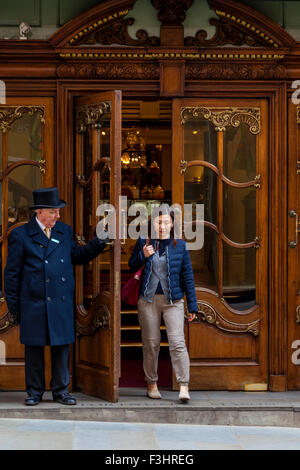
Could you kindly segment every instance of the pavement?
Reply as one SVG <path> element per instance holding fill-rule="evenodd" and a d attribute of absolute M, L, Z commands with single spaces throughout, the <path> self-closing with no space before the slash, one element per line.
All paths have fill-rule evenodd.
<path fill-rule="evenodd" d="M 187 405 L 178 401 L 178 392 L 161 388 L 162 400 L 152 400 L 148 399 L 144 388 L 121 388 L 118 403 L 112 403 L 79 393 L 71 393 L 77 398 L 78 406 L 66 406 L 53 402 L 50 392 L 45 393 L 42 401 L 38 406 L 30 407 L 24 405 L 25 392 L 0 391 L 0 450 L 91 450 L 114 451 L 169 450 L 176 451 L 225 450 L 300 450 L 300 391 L 290 391 L 282 393 L 266 392 L 200 391 L 191 391 L 191 400 Z"/>
<path fill-rule="evenodd" d="M 119 423 L 80 421 L 58 420 L 12 419 L 0 419 L 0 450 L 114 450 L 170 450 L 174 451 L 183 450 L 195 451 L 206 450 L 300 450 L 300 428 L 267 427 L 219 426 L 136 423 Z"/>

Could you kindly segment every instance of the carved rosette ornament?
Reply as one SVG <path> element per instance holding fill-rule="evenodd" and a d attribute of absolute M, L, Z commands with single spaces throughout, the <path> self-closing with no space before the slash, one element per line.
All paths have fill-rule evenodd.
<path fill-rule="evenodd" d="M 110 113 L 111 109 L 111 105 L 110 102 L 101 102 L 93 104 L 78 106 L 76 109 L 76 132 L 79 133 L 85 132 L 88 126 L 90 125 L 97 128 L 101 127 L 102 120 L 103 120 L 106 114 Z"/>
<path fill-rule="evenodd" d="M 25 114 L 32 115 L 36 113 L 39 113 L 40 120 L 43 125 L 45 122 L 45 106 L 12 106 L 0 105 L 0 131 L 4 132 L 8 132 L 13 124 L 16 120 L 21 118 Z"/>
<path fill-rule="evenodd" d="M 190 119 L 198 119 L 203 118 L 212 122 L 215 126 L 215 131 L 225 131 L 228 126 L 238 127 L 242 123 L 246 123 L 249 127 L 250 132 L 257 135 L 260 131 L 260 108 L 225 108 L 189 107 L 184 107 L 181 112 L 181 121 L 183 125 Z"/>
<path fill-rule="evenodd" d="M 260 318 L 252 322 L 243 324 L 231 321 L 223 317 L 212 305 L 205 301 L 197 301 L 198 305 L 198 309 L 199 313 L 195 315 L 197 316 L 195 321 L 203 321 L 207 323 L 216 327 L 221 330 L 232 333 L 249 333 L 255 336 L 259 336 L 259 328 Z"/>

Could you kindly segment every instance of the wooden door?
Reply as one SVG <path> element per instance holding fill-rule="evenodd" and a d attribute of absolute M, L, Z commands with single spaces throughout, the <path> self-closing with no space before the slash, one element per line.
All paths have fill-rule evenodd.
<path fill-rule="evenodd" d="M 288 388 L 292 390 L 300 389 L 300 287 L 300 242 L 299 238 L 300 222 L 300 123 L 300 106 L 293 104 L 291 100 L 289 104 L 288 127 L 289 148 L 288 171 L 288 207 L 287 211 L 288 225 L 288 330 L 287 349 L 288 363 Z"/>
<path fill-rule="evenodd" d="M 174 99 L 173 112 L 173 202 L 181 204 L 204 204 L 204 243 L 202 248 L 190 250 L 196 286 L 199 313 L 194 323 L 186 325 L 186 334 L 191 363 L 191 389 L 266 390 L 268 386 L 268 195 L 267 101 L 262 99 L 223 99 Z M 196 225 L 196 212 L 195 208 L 184 207 Z"/>
<path fill-rule="evenodd" d="M 84 393 L 94 395 L 109 401 L 117 401 L 120 369 L 120 257 L 119 220 L 118 216 L 121 174 L 121 91 L 113 91 L 81 97 L 76 100 L 76 178 L 75 231 L 79 242 L 84 243 L 95 236 L 95 229 L 98 222 L 97 209 L 102 203 L 111 204 L 108 208 L 116 215 L 115 219 L 116 237 L 101 255 L 87 265 L 76 268 L 76 329 L 77 333 L 76 352 L 76 384 Z"/>
<path fill-rule="evenodd" d="M 55 183 L 54 160 L 54 129 L 53 102 L 52 98 L 36 97 L 28 98 L 7 98 L 6 104 L 0 106 L 0 194 L 1 202 L 0 225 L 1 262 L 0 273 L 1 277 L 0 282 L 0 390 L 25 390 L 24 349 L 19 340 L 19 326 L 10 326 L 8 320 L 4 289 L 4 271 L 7 255 L 9 234 L 14 228 L 27 222 L 34 213 L 28 208 L 33 204 L 32 190 L 42 187 L 52 187 Z M 50 375 L 50 355 L 47 347 L 45 366 L 46 385 L 48 388 Z"/>

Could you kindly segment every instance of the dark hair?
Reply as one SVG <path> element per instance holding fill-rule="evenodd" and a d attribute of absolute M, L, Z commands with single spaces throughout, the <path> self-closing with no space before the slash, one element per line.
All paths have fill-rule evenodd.
<path fill-rule="evenodd" d="M 174 225 L 175 217 L 173 209 L 172 211 L 169 205 L 165 203 L 164 203 L 159 206 L 155 207 L 152 212 L 151 215 L 149 222 L 148 231 L 150 238 L 152 233 L 156 233 L 153 225 L 154 219 L 160 216 L 165 215 L 169 215 L 172 220 L 173 225 L 170 232 L 170 236 L 173 240 L 173 245 L 175 248 L 176 244 L 176 240 L 174 236 Z"/>

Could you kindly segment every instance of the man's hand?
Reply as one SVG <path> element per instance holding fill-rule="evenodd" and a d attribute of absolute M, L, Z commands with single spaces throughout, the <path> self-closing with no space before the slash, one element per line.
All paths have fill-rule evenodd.
<path fill-rule="evenodd" d="M 20 323 L 20 316 L 19 312 L 10 312 L 9 310 L 8 315 L 8 319 L 11 325 L 19 325 Z"/>

